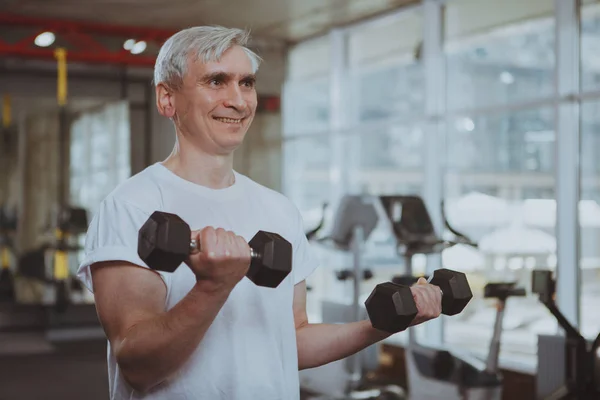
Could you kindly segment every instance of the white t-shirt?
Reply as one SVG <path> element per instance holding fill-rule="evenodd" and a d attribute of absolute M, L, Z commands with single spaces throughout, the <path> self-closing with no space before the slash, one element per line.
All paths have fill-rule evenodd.
<path fill-rule="evenodd" d="M 90 224 L 86 239 L 85 257 L 78 270 L 78 276 L 89 290 L 93 290 L 89 265 L 108 260 L 123 260 L 148 268 L 137 254 L 138 230 L 155 210 L 177 214 L 194 230 L 209 226 L 233 231 L 248 241 L 260 230 L 278 233 L 292 244 L 293 254 L 292 273 L 276 288 L 262 288 L 244 277 L 235 287 L 198 347 L 176 374 L 151 392 L 143 395 L 134 390 L 124 381 L 108 342 L 108 366 L 110 395 L 112 400 L 130 399 L 261 400 L 278 400 L 299 399 L 299 378 L 295 330 L 292 307 L 294 285 L 304 280 L 317 266 L 304 233 L 302 218 L 297 208 L 284 196 L 254 182 L 247 177 L 235 172 L 235 183 L 230 187 L 216 190 L 195 184 L 176 175 L 159 162 L 130 178 L 104 199 Z M 195 283 L 195 277 L 187 265 L 183 264 L 173 273 L 160 273 L 168 289 L 165 310 L 171 309 L 188 293 Z"/>

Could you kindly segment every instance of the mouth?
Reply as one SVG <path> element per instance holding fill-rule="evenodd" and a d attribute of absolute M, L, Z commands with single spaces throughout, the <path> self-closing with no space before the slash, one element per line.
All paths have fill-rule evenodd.
<path fill-rule="evenodd" d="M 228 124 L 237 125 L 241 124 L 245 119 L 245 118 L 236 119 L 232 118 L 218 117 L 213 117 L 214 120 L 224 123 Z"/>

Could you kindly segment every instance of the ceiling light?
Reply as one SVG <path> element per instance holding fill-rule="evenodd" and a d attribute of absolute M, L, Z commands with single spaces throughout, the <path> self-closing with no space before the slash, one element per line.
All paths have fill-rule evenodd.
<path fill-rule="evenodd" d="M 47 47 L 53 44 L 55 40 L 55 35 L 51 32 L 43 32 L 36 37 L 34 41 L 35 44 L 40 47 Z"/>
<path fill-rule="evenodd" d="M 125 50 L 130 51 L 132 50 L 135 44 L 135 40 L 133 39 L 129 39 L 124 42 L 123 47 Z"/>
<path fill-rule="evenodd" d="M 515 79 L 513 75 L 509 72 L 507 71 L 503 71 L 500 75 L 499 79 L 500 79 L 501 82 L 507 85 L 514 83 Z"/>
<path fill-rule="evenodd" d="M 459 131 L 473 131 L 475 127 L 474 121 L 470 118 L 466 117 L 464 118 L 458 119 L 455 124 L 456 129 Z"/>
<path fill-rule="evenodd" d="M 130 50 L 132 54 L 139 54 L 143 52 L 146 48 L 146 42 L 144 41 L 140 41 L 136 43 L 135 44 L 131 50 Z"/>

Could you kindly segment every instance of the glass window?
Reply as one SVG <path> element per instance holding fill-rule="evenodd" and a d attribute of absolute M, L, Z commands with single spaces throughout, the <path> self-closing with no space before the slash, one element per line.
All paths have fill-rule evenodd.
<path fill-rule="evenodd" d="M 482 298 L 484 285 L 489 282 L 514 281 L 529 291 L 531 270 L 535 268 L 556 268 L 554 171 L 555 161 L 554 112 L 552 106 L 541 108 L 497 114 L 449 118 L 447 132 L 447 167 L 445 179 L 445 212 L 451 225 L 477 243 L 478 249 L 458 245 L 445 251 L 442 256 L 444 267 L 467 272 L 475 296 L 463 314 L 446 319 L 445 340 L 452 345 L 463 346 L 482 356 L 487 354 L 489 341 L 492 335 L 496 310 L 494 300 Z M 536 359 L 538 333 L 554 333 L 553 318 L 535 296 L 508 298 L 502 340 L 502 355 L 534 366 Z"/>
<path fill-rule="evenodd" d="M 285 136 L 293 136 L 316 132 L 325 133 L 329 131 L 330 88 L 329 84 L 330 58 L 330 45 L 329 36 L 325 36 L 296 45 L 288 53 L 286 80 L 283 87 L 283 127 Z"/>
<path fill-rule="evenodd" d="M 598 161 L 600 157 L 600 100 L 582 103 L 581 114 L 581 155 L 580 159 L 581 177 L 581 199 L 579 208 L 580 238 L 581 297 L 580 301 L 581 309 L 581 326 L 582 334 L 592 340 L 597 336 L 600 329 L 600 316 L 597 311 L 597 307 L 600 302 L 600 244 L 600 165 Z"/>
<path fill-rule="evenodd" d="M 453 170 L 473 172 L 507 172 L 552 173 L 554 161 L 554 112 L 552 108 L 546 108 L 522 111 L 506 114 L 455 117 L 449 120 L 448 129 L 448 167 Z"/>
<path fill-rule="evenodd" d="M 554 47 L 555 35 L 554 31 L 553 0 L 508 1 L 482 0 L 458 0 L 449 2 L 446 7 L 445 36 L 445 50 L 447 58 L 447 105 L 449 110 L 457 110 L 535 100 L 553 95 L 555 60 Z"/>
<path fill-rule="evenodd" d="M 346 155 L 348 164 L 346 168 L 350 170 L 349 177 L 349 185 L 352 192 L 363 192 L 377 195 L 407 193 L 420 194 L 424 159 L 423 150 L 423 130 L 421 124 L 395 123 L 376 127 L 360 127 L 347 137 L 344 154 Z"/>
<path fill-rule="evenodd" d="M 330 45 L 329 36 L 326 35 L 315 39 L 300 43 L 292 47 L 288 52 L 287 75 L 287 79 L 297 81 L 304 79 L 318 78 L 329 74 L 331 61 L 330 52 Z"/>
<path fill-rule="evenodd" d="M 424 82 L 421 58 L 422 42 L 422 10 L 419 8 L 388 17 L 349 32 L 348 38 L 349 66 L 354 92 L 352 99 L 357 110 L 358 122 L 382 118 L 413 117 L 421 117 L 424 113 Z"/>
<path fill-rule="evenodd" d="M 284 190 L 288 196 L 300 210 L 303 214 L 307 225 L 317 224 L 323 203 L 328 202 L 330 198 L 330 179 L 331 151 L 330 136 L 308 136 L 285 141 L 283 149 L 285 165 L 285 173 Z"/>
<path fill-rule="evenodd" d="M 581 10 L 581 87 L 583 91 L 597 90 L 600 89 L 600 5 L 596 0 L 584 0 Z"/>
<path fill-rule="evenodd" d="M 71 129 L 70 163 L 71 175 L 70 185 L 71 201 L 74 205 L 85 207 L 91 214 L 95 212 L 102 199 L 108 195 L 116 186 L 130 175 L 130 138 L 129 104 L 125 102 L 117 102 L 92 111 L 82 113 L 74 122 Z"/>
<path fill-rule="evenodd" d="M 285 84 L 283 104 L 284 110 L 284 114 L 283 118 L 285 135 L 290 136 L 300 135 L 312 133 L 328 133 L 330 121 L 329 108 L 330 97 L 328 83 L 329 79 L 320 78 L 306 81 L 290 81 Z"/>

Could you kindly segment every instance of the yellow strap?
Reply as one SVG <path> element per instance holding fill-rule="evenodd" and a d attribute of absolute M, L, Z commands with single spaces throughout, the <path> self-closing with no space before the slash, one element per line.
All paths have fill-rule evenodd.
<path fill-rule="evenodd" d="M 66 61 L 67 57 L 67 53 L 66 49 L 62 48 L 56 48 L 54 54 L 57 61 L 57 100 L 59 105 L 62 106 L 66 105 L 67 99 L 67 63 Z"/>
<path fill-rule="evenodd" d="M 1 269 L 9 269 L 10 263 L 10 257 L 9 251 L 7 247 L 2 247 L 0 251 L 1 257 L 0 256 L 1 264 Z"/>
<path fill-rule="evenodd" d="M 8 128 L 11 124 L 12 120 L 11 107 L 11 97 L 8 93 L 3 96 L 2 119 L 2 124 L 4 128 Z"/>
<path fill-rule="evenodd" d="M 63 280 L 67 279 L 69 275 L 68 260 L 68 255 L 65 251 L 61 250 L 56 250 L 54 257 L 54 280 Z"/>

